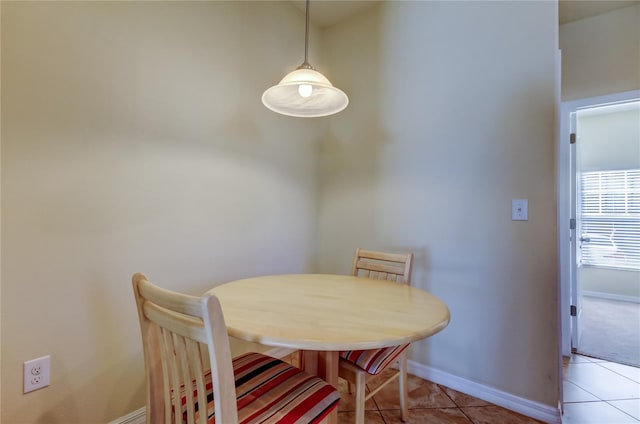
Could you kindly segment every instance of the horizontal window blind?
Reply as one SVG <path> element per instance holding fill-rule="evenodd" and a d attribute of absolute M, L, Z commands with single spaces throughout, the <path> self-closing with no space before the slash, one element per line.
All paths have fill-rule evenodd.
<path fill-rule="evenodd" d="M 583 265 L 640 270 L 640 169 L 633 170 L 586 172 L 581 175 L 581 215 L 582 231 L 581 256 Z"/>

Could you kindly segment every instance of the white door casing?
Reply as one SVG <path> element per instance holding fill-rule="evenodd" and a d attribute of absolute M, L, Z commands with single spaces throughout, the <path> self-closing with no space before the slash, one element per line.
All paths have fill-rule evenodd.
<path fill-rule="evenodd" d="M 577 182 L 579 167 L 579 163 L 572 163 L 579 156 L 579 147 L 571 148 L 570 135 L 573 130 L 580 130 L 576 126 L 577 111 L 619 103 L 624 103 L 640 99 L 640 90 L 631 91 L 565 102 L 561 105 L 559 146 L 557 150 L 558 158 L 557 162 L 558 170 L 557 174 L 558 194 L 558 235 L 560 275 L 560 291 L 561 349 L 563 356 L 570 356 L 572 347 L 577 348 L 579 344 L 579 318 L 580 289 L 577 277 L 577 270 L 579 258 L 579 246 L 580 240 L 578 208 L 578 186 Z M 572 322 L 571 311 L 571 304 L 576 306 L 576 317 Z M 576 219 L 576 230 L 570 230 L 571 218 Z M 577 325 L 577 332 L 573 335 Z"/>

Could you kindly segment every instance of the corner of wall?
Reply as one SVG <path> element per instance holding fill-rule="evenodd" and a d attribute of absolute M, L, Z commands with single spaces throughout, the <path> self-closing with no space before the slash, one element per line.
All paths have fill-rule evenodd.
<path fill-rule="evenodd" d="M 1 347 L 2 333 L 2 255 L 2 183 L 2 129 L 2 102 L 0 99 L 0 365 L 2 362 L 2 351 Z M 1 47 L 2 41 L 2 2 L 0 2 L 0 45 Z M 0 368 L 0 412 L 2 409 L 2 376 L 1 365 Z M 0 54 L 0 97 L 1 99 L 2 87 L 2 63 L 1 52 Z M 0 414 L 0 422 L 3 420 Z M 0 46 L 0 52 L 2 51 Z"/>

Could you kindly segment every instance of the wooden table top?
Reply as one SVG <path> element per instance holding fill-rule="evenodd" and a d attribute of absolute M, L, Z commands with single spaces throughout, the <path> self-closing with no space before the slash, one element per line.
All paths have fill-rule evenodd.
<path fill-rule="evenodd" d="M 448 325 L 450 318 L 449 310 L 443 302 L 427 292 L 404 284 L 343 275 L 313 274 L 266 276 L 234 281 L 218 286 L 211 290 L 220 299 L 229 335 L 245 340 L 267 345 L 319 351 L 332 351 L 369 349 L 396 345 L 416 341 L 437 333 Z"/>

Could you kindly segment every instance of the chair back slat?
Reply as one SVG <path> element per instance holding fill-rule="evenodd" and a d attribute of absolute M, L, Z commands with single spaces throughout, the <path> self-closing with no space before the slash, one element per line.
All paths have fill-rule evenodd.
<path fill-rule="evenodd" d="M 165 357 L 168 358 L 168 367 L 170 387 L 174 388 L 172 392 L 170 389 L 165 391 L 165 399 L 172 407 L 173 424 L 178 424 L 182 421 L 181 410 L 182 410 L 180 398 L 179 388 L 188 382 L 185 379 L 181 378 L 178 362 L 176 359 L 177 355 L 176 342 L 174 333 L 165 329 L 162 329 L 164 342 L 163 347 L 165 353 Z M 176 393 L 176 387 L 177 389 L 178 393 Z"/>
<path fill-rule="evenodd" d="M 206 383 L 204 377 L 204 373 L 201 349 L 201 344 L 187 338 L 186 343 L 188 359 L 189 363 L 193 364 L 193 369 L 192 371 L 196 377 L 197 402 L 199 411 L 199 416 L 197 422 L 200 423 L 206 424 L 209 413 L 207 406 L 208 405 L 207 398 Z"/>
<path fill-rule="evenodd" d="M 187 422 L 196 422 L 195 417 L 195 413 L 194 402 L 190 401 L 193 396 L 193 385 L 188 383 L 191 381 L 197 381 L 197 379 L 201 377 L 191 373 L 191 368 L 188 361 L 186 344 L 188 340 L 183 336 L 174 334 L 174 344 L 178 373 L 178 379 L 183 382 L 183 386 L 174 386 L 174 399 L 179 396 L 179 399 L 185 398 L 185 404 L 176 412 L 176 419 L 183 414 L 182 410 L 185 409 L 187 417 Z M 176 399 L 175 404 L 179 403 Z"/>
<path fill-rule="evenodd" d="M 362 259 L 357 261 L 356 268 L 359 270 L 368 271 L 373 274 L 374 272 L 380 279 L 387 279 L 387 275 L 397 276 L 400 275 L 404 275 L 405 268 L 403 264 L 375 262 Z"/>
<path fill-rule="evenodd" d="M 161 394 L 163 398 L 163 403 L 164 407 L 163 410 L 164 424 L 172 424 L 172 415 L 173 402 L 171 398 L 171 392 L 169 388 L 171 387 L 169 364 L 170 361 L 168 357 L 166 345 L 166 331 L 157 325 L 154 328 L 160 333 L 159 354 L 162 367 L 162 374 L 161 376 L 163 384 L 155 391 L 160 391 L 162 388 Z M 147 408 L 147 416 L 150 416 L 149 406 Z M 162 422 L 159 419 L 158 417 L 158 422 Z"/>
<path fill-rule="evenodd" d="M 412 264 L 413 254 L 403 254 L 389 253 L 366 250 L 358 248 L 355 253 L 352 270 L 352 275 L 398 282 L 399 283 L 409 283 L 411 278 Z"/>

